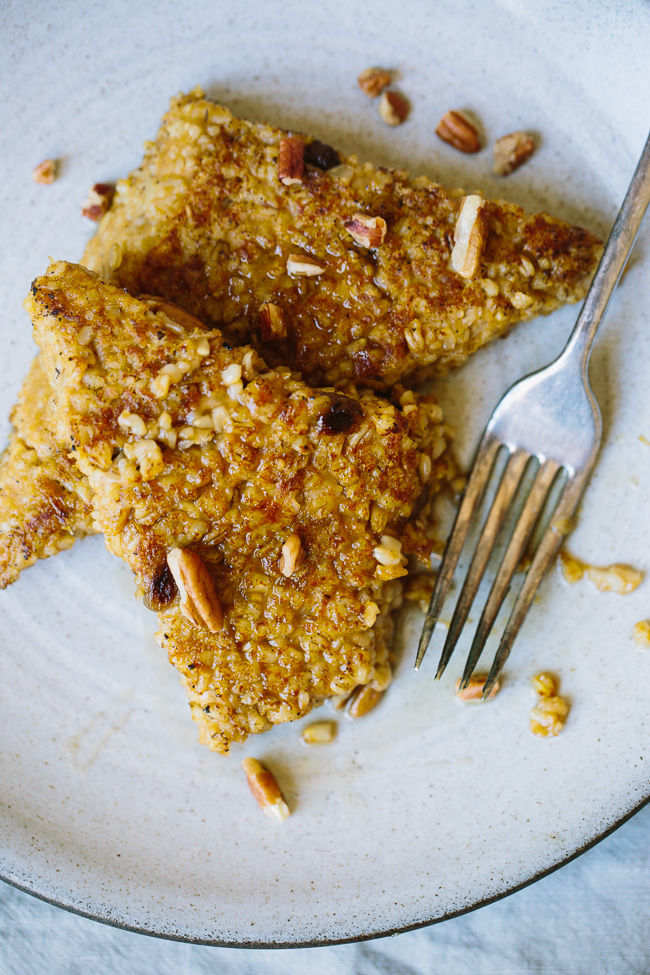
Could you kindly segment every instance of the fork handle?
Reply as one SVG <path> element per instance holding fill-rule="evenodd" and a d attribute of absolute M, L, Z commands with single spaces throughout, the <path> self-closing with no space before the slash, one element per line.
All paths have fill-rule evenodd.
<path fill-rule="evenodd" d="M 584 304 L 561 358 L 578 358 L 582 363 L 583 370 L 586 371 L 593 340 L 637 236 L 650 199 L 650 139 L 649 135 L 622 205 L 611 232 Z"/>

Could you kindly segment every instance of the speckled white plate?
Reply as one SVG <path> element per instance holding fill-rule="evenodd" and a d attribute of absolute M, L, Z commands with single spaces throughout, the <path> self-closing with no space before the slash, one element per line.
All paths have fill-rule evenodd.
<path fill-rule="evenodd" d="M 178 679 L 153 641 L 154 619 L 133 600 L 129 571 L 94 538 L 30 570 L 0 597 L 0 820 L 0 875 L 43 898 L 105 921 L 168 937 L 242 945 L 320 943 L 371 936 L 440 919 L 506 893 L 566 860 L 621 821 L 650 795 L 648 780 L 650 654 L 632 643 L 633 623 L 650 615 L 649 584 L 624 599 L 549 577 L 514 650 L 503 692 L 487 707 L 461 707 L 452 695 L 467 643 L 440 685 L 433 685 L 435 647 L 418 676 L 410 669 L 421 617 L 414 611 L 403 621 L 403 654 L 396 681 L 380 709 L 355 725 L 341 719 L 337 743 L 317 751 L 302 747 L 297 726 L 282 727 L 221 759 L 199 746 Z M 376 3 L 159 2 L 153 7 L 120 0 L 7 6 L 0 13 L 3 91 L 1 308 L 3 363 L 0 417 L 6 417 L 34 350 L 21 301 L 49 255 L 77 260 L 92 229 L 79 213 L 89 185 L 121 176 L 139 162 L 142 141 L 153 136 L 170 95 L 199 83 L 238 113 L 311 132 L 347 151 L 550 211 L 606 233 L 624 194 L 648 127 L 650 9 L 640 4 L 524 0 Z M 605 418 L 605 445 L 570 546 L 581 557 L 599 563 L 624 561 L 650 571 L 650 448 L 649 331 L 650 227 L 646 227 L 599 338 L 591 372 Z M 555 355 L 569 330 L 576 311 L 568 308 L 497 343 L 438 388 L 466 459 L 493 404 L 513 379 Z M 541 147 L 530 163 L 504 182 L 492 177 L 489 151 L 467 158 L 438 142 L 432 131 L 444 110 L 469 107 L 480 117 L 488 141 L 520 127 L 538 132 Z M 563 735 L 539 741 L 528 733 L 529 677 L 540 667 L 555 669 L 573 706 Z M 399 86 L 412 102 L 411 119 L 400 129 L 387 129 L 355 84 L 359 70 L 376 63 L 400 70 Z M 265 819 L 254 804 L 239 766 L 243 754 L 254 754 L 275 768 L 295 814 L 282 826 Z M 50 187 L 32 184 L 31 168 L 48 154 L 63 158 L 61 178 Z"/>

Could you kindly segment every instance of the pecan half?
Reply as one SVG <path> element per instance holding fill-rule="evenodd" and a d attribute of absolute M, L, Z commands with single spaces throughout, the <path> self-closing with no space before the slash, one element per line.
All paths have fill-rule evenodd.
<path fill-rule="evenodd" d="M 246 775 L 249 786 L 260 807 L 268 817 L 283 821 L 290 816 L 290 811 L 274 775 L 256 759 L 248 757 L 242 761 L 242 767 Z"/>
<path fill-rule="evenodd" d="M 57 160 L 49 158 L 42 161 L 39 165 L 35 167 L 32 173 L 32 177 L 35 182 L 42 184 L 51 184 L 56 179 L 58 168 Z"/>
<path fill-rule="evenodd" d="M 304 168 L 304 152 L 305 146 L 303 140 L 297 137 L 287 137 L 279 139 L 278 178 L 285 186 L 303 182 Z"/>
<path fill-rule="evenodd" d="M 436 134 L 444 141 L 461 151 L 470 154 L 478 152 L 481 148 L 481 143 L 478 131 L 471 119 L 463 111 L 450 110 L 440 120 L 435 130 Z"/>
<path fill-rule="evenodd" d="M 409 112 L 409 104 L 405 97 L 396 92 L 388 91 L 384 91 L 381 96 L 379 103 L 379 114 L 382 120 L 388 125 L 393 127 L 402 124 L 408 116 Z"/>
<path fill-rule="evenodd" d="M 188 549 L 174 548 L 167 554 L 167 563 L 178 588 L 180 599 L 180 609 L 183 616 L 195 625 L 216 633 L 223 629 L 223 611 L 217 595 L 212 577 L 207 567 L 198 553 Z"/>
<path fill-rule="evenodd" d="M 517 131 L 504 136 L 496 141 L 493 148 L 493 171 L 496 175 L 503 176 L 509 175 L 529 159 L 535 150 L 535 142 L 532 136 L 522 131 Z"/>
<path fill-rule="evenodd" d="M 454 234 L 454 244 L 450 261 L 452 269 L 465 278 L 472 278 L 479 270 L 487 237 L 485 221 L 482 211 L 485 204 L 484 197 L 474 194 L 464 197 L 456 222 Z"/>
<path fill-rule="evenodd" d="M 360 88 L 369 98 L 375 98 L 383 92 L 390 84 L 392 79 L 391 72 L 381 68 L 376 67 L 372 67 L 362 71 L 357 80 Z"/>
<path fill-rule="evenodd" d="M 380 217 L 370 216 L 362 213 L 358 213 L 349 221 L 344 223 L 345 228 L 356 243 L 369 248 L 375 248 L 380 246 L 384 241 L 387 230 L 387 225 L 385 220 Z"/>

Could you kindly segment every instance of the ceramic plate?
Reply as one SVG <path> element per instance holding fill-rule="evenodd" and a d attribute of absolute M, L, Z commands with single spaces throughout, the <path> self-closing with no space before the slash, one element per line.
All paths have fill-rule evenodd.
<path fill-rule="evenodd" d="M 371 936 L 437 920 L 509 892 L 567 859 L 626 817 L 648 797 L 650 653 L 634 646 L 633 624 L 650 615 L 648 582 L 626 597 L 599 593 L 585 581 L 569 588 L 554 571 L 543 587 L 514 651 L 502 692 L 488 707 L 463 707 L 453 698 L 467 640 L 438 686 L 433 681 L 437 644 L 417 676 L 411 668 L 422 615 L 412 610 L 401 620 L 400 659 L 394 684 L 378 711 L 356 723 L 341 720 L 337 743 L 314 751 L 301 746 L 299 725 L 282 727 L 221 758 L 199 746 L 178 679 L 153 641 L 153 617 L 133 600 L 130 572 L 95 537 L 31 569 L 1 596 L 0 874 L 13 883 L 75 911 L 153 934 L 234 945 L 322 943 Z M 34 351 L 22 299 L 49 256 L 77 260 L 93 228 L 79 213 L 89 186 L 124 175 L 140 161 L 142 141 L 153 137 L 170 96 L 198 84 L 239 114 L 312 133 L 346 151 L 557 214 L 604 234 L 612 223 L 648 131 L 650 10 L 638 4 L 519 2 L 388 3 L 216 2 L 139 4 L 74 0 L 65 4 L 34 3 L 0 13 L 4 91 L 3 116 L 2 382 L 0 416 L 6 417 Z M 649 227 L 645 228 L 601 332 L 592 362 L 593 383 L 604 413 L 605 445 L 570 545 L 575 554 L 593 563 L 625 562 L 650 571 Z M 576 314 L 572 308 L 524 326 L 437 387 L 465 460 L 498 396 L 514 379 L 551 358 L 562 346 Z M 537 132 L 540 149 L 526 166 L 502 182 L 491 175 L 490 151 L 464 157 L 436 139 L 434 125 L 449 108 L 471 108 L 480 119 L 488 142 L 517 128 Z M 530 676 L 541 667 L 556 671 L 572 707 L 565 731 L 552 741 L 529 734 Z M 413 111 L 404 127 L 389 130 L 355 83 L 359 71 L 375 63 L 396 69 Z M 253 754 L 274 767 L 295 814 L 281 826 L 260 814 L 239 768 L 243 754 Z M 32 183 L 32 167 L 47 155 L 62 159 L 61 178 L 49 187 Z"/>

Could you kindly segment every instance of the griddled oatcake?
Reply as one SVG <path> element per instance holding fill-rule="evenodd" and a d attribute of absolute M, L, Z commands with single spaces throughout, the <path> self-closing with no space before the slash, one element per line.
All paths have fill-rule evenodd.
<path fill-rule="evenodd" d="M 49 431 L 47 416 L 51 392 L 39 358 L 35 358 L 11 417 L 15 429 L 9 445 L 0 458 L 0 589 L 12 583 L 22 570 L 41 558 L 45 558 L 71 546 L 77 538 L 93 531 L 90 500 L 92 492 L 86 480 L 75 465 L 55 442 Z"/>
<path fill-rule="evenodd" d="M 203 741 L 217 751 L 275 724 L 300 717 L 328 696 L 347 695 L 359 684 L 381 689 L 390 681 L 390 611 L 399 601 L 407 554 L 429 558 L 428 504 L 446 470 L 441 412 L 432 400 L 397 388 L 391 401 L 348 384 L 342 390 L 311 388 L 285 366 L 271 371 L 252 348 L 231 348 L 219 331 L 184 330 L 123 290 L 108 286 L 86 269 L 59 261 L 34 282 L 27 304 L 53 393 L 52 428 L 60 442 L 70 448 L 93 490 L 93 516 L 110 550 L 130 564 L 145 602 L 160 613 L 158 639 L 185 680 Z"/>
<path fill-rule="evenodd" d="M 270 364 L 284 364 L 300 370 L 308 382 L 338 383 L 351 380 L 385 390 L 396 382 L 462 363 L 471 353 L 515 324 L 584 297 L 602 245 L 590 232 L 540 213 L 532 215 L 505 201 L 485 201 L 477 225 L 481 238 L 477 264 L 465 277 L 450 266 L 456 223 L 465 192 L 396 171 L 361 163 L 305 136 L 298 139 L 279 129 L 238 119 L 197 90 L 173 100 L 155 142 L 147 144 L 142 165 L 118 185 L 113 202 L 81 261 L 111 283 L 173 299 L 211 326 L 218 326 L 233 344 L 254 343 Z M 356 216 L 385 221 L 385 238 L 379 244 L 382 224 L 352 225 Z M 270 303 L 279 308 L 281 321 L 270 320 L 262 308 Z M 359 243 L 370 230 L 375 246 Z"/>

